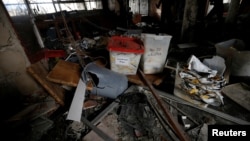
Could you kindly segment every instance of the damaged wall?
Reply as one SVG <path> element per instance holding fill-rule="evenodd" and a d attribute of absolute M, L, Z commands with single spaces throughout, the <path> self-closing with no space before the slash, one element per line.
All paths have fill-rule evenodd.
<path fill-rule="evenodd" d="M 0 80 L 1 100 L 4 96 L 4 99 L 8 93 L 12 93 L 9 90 L 17 92 L 23 95 L 28 96 L 35 92 L 39 88 L 37 84 L 33 79 L 26 71 L 26 67 L 30 65 L 30 63 L 25 53 L 23 48 L 10 20 L 2 2 L 0 2 L 0 56 Z"/>

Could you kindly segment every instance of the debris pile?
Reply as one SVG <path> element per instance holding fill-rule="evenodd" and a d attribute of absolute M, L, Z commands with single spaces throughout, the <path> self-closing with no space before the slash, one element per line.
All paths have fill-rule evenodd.
<path fill-rule="evenodd" d="M 215 106 L 220 106 L 224 104 L 223 99 L 223 97 L 220 91 L 226 84 L 226 79 L 222 76 L 224 75 L 219 75 L 217 70 L 213 70 L 208 67 L 204 64 L 197 58 L 195 56 L 191 56 L 191 57 L 188 62 L 188 66 L 180 69 L 178 73 L 181 79 L 181 82 L 180 87 L 192 98 L 196 100 L 202 101 L 208 104 Z"/>
<path fill-rule="evenodd" d="M 163 132 L 164 130 L 159 121 L 152 110 L 147 101 L 147 97 L 143 94 L 138 92 L 131 92 L 124 95 L 122 95 L 119 110 L 120 108 L 118 115 L 118 120 L 121 126 L 124 130 L 121 130 L 121 136 L 123 137 L 122 140 L 144 140 L 142 141 L 149 140 L 160 141 L 162 136 L 164 133 Z"/>

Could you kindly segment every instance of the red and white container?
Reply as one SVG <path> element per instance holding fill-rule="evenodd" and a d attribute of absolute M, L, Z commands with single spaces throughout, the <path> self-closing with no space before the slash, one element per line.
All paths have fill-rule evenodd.
<path fill-rule="evenodd" d="M 140 39 L 129 37 L 114 36 L 110 38 L 110 39 L 107 47 L 110 53 L 110 64 L 111 70 L 116 72 L 128 75 L 134 75 L 138 72 L 137 71 L 141 57 L 141 56 L 144 52 L 144 47 Z"/>

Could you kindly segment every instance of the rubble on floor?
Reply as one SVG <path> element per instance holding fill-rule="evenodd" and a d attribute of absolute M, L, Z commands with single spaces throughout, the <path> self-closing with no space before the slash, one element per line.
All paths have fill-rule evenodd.
<path fill-rule="evenodd" d="M 31 65 L 27 70 L 39 83 L 48 92 L 48 96 L 53 99 L 53 104 L 45 106 L 45 112 L 38 108 L 41 113 L 36 115 L 32 120 L 28 120 L 22 117 L 20 121 L 28 124 L 27 131 L 30 135 L 22 140 L 43 141 L 76 141 L 88 141 L 92 140 L 99 141 L 105 140 L 134 141 L 165 141 L 192 140 L 207 141 L 207 130 L 210 125 L 249 125 L 250 121 L 249 102 L 241 103 L 240 96 L 244 98 L 249 98 L 249 86 L 243 83 L 228 85 L 228 76 L 223 75 L 228 67 L 227 61 L 217 56 L 212 55 L 212 58 L 205 58 L 203 63 L 193 55 L 185 67 L 181 68 L 177 65 L 173 67 L 167 66 L 170 56 L 167 60 L 162 73 L 144 75 L 144 79 L 137 73 L 133 75 L 123 75 L 112 72 L 108 69 L 110 63 L 106 46 L 109 38 L 100 36 L 93 39 L 85 38 L 76 42 L 79 48 L 74 48 L 74 44 L 66 44 L 68 54 L 67 58 L 57 60 L 55 64 L 49 69 L 44 68 L 40 62 Z M 198 44 L 179 44 L 179 49 L 186 49 L 190 46 L 198 47 Z M 231 89 L 240 95 L 235 97 L 232 93 Z M 147 85 L 143 80 L 148 80 L 151 85 Z M 165 88 L 174 90 L 168 93 Z M 71 114 L 78 117 L 68 118 Z M 216 74 L 213 67 L 218 67 Z M 156 88 L 154 92 L 151 88 L 153 85 Z M 45 105 L 49 101 L 43 101 Z M 30 107 L 36 108 L 36 104 Z M 26 132 L 20 134 L 25 136 Z M 199 71 L 202 65 L 202 72 Z M 190 55 L 187 52 L 185 56 Z M 51 116 L 43 116 L 49 114 Z M 50 111 L 54 112 L 52 115 Z"/>
<path fill-rule="evenodd" d="M 122 95 L 113 101 L 92 118 L 88 120 L 105 134 L 114 140 L 148 140 L 152 141 L 163 140 L 179 140 L 177 136 L 161 114 L 158 109 L 150 91 L 144 87 L 133 85 Z M 169 105 L 169 109 L 183 129 L 192 140 L 197 140 L 206 141 L 207 137 L 207 129 L 209 125 L 246 125 L 250 124 L 249 120 L 250 118 L 249 112 L 245 112 L 240 106 L 234 105 L 235 111 L 228 112 L 227 106 L 232 103 L 229 99 L 225 98 L 225 111 L 215 110 L 209 107 L 205 108 L 199 108 L 194 104 L 188 102 L 176 97 L 173 95 L 157 90 L 158 93 L 163 100 L 165 102 Z M 90 128 L 83 122 L 81 124 L 81 132 L 77 131 L 80 129 L 72 129 L 71 134 L 67 134 L 69 139 L 76 139 L 76 137 L 80 140 L 86 141 L 95 139 L 100 141 L 104 140 L 103 138 Z M 237 115 L 238 111 L 243 111 L 244 115 Z M 67 123 L 64 118 L 64 123 L 58 123 L 63 124 Z M 50 132 L 48 132 L 47 137 L 49 137 Z M 180 119 L 184 117 L 185 121 Z M 80 133 L 82 137 L 78 137 Z M 91 112 L 86 112 L 90 115 Z M 68 126 L 73 126 L 72 123 Z M 56 128 L 51 131 L 56 130 Z"/>

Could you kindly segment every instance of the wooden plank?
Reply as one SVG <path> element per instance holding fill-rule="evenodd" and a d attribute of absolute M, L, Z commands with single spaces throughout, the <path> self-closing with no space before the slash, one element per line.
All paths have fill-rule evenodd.
<path fill-rule="evenodd" d="M 222 93 L 246 109 L 250 111 L 250 86 L 245 85 L 247 84 L 239 83 L 234 83 L 236 84 L 231 84 L 226 86 L 222 89 Z"/>
<path fill-rule="evenodd" d="M 49 81 L 46 78 L 46 77 L 48 74 L 48 72 L 43 65 L 39 62 L 36 63 L 31 65 L 27 68 L 27 71 L 33 76 L 35 80 L 39 82 L 56 101 L 58 103 L 62 106 L 64 105 L 65 94 L 64 89 L 57 84 Z"/>
<path fill-rule="evenodd" d="M 46 77 L 49 81 L 65 85 L 75 87 L 77 87 L 80 77 L 81 73 L 80 72 L 80 65 L 76 63 L 66 61 L 62 60 L 59 60 L 57 64 L 54 67 L 49 73 Z"/>

